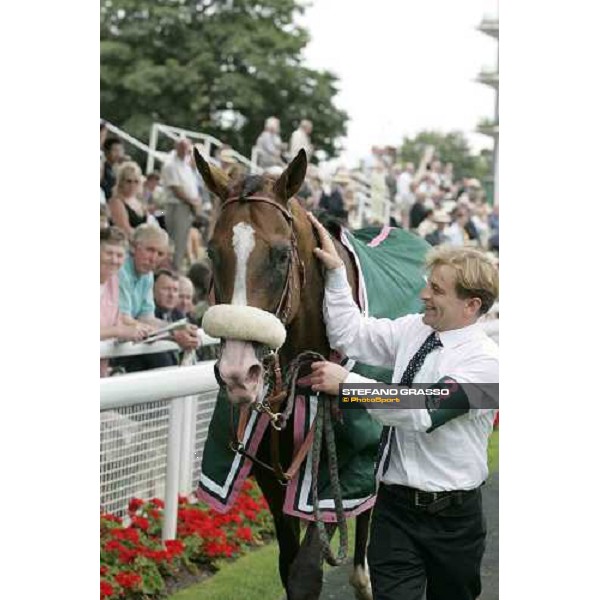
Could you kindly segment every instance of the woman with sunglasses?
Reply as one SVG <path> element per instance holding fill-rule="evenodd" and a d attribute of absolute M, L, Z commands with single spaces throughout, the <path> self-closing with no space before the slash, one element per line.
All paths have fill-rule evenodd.
<path fill-rule="evenodd" d="M 139 225 L 147 222 L 148 216 L 146 208 L 139 197 L 141 189 L 142 179 L 142 173 L 140 167 L 134 161 L 129 161 L 122 164 L 118 169 L 116 183 L 109 204 L 112 223 L 117 226 L 126 233 L 129 239 L 131 239 L 134 229 Z"/>

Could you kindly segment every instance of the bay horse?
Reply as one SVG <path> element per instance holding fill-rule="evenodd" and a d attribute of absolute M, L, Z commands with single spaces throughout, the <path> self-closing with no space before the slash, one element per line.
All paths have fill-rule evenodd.
<path fill-rule="evenodd" d="M 278 326 L 286 331 L 274 345 L 283 342 L 278 353 L 282 372 L 302 352 L 310 350 L 329 358 L 330 352 L 322 311 L 324 292 L 324 276 L 320 264 L 313 251 L 318 245 L 318 239 L 304 209 L 295 197 L 303 182 L 307 166 L 306 153 L 302 149 L 279 177 L 252 175 L 229 178 L 223 171 L 207 163 L 198 150 L 194 149 L 196 166 L 209 190 L 217 197 L 215 223 L 207 251 L 213 263 L 213 281 L 216 304 L 258 309 L 270 313 L 274 321 L 261 325 L 256 337 L 224 338 L 215 372 L 221 385 L 226 387 L 229 401 L 235 405 L 246 406 L 256 403 L 265 384 L 266 377 L 261 344 L 253 342 L 267 330 L 267 337 L 279 337 Z M 283 512 L 285 489 L 270 470 L 253 465 L 253 473 L 273 516 L 279 548 L 279 574 L 289 600 L 317 600 L 322 587 L 322 557 L 315 523 L 309 522 L 304 538 L 300 543 L 300 519 Z M 365 559 L 371 510 L 367 509 L 357 516 L 353 565 L 350 581 L 359 600 L 372 600 Z M 281 465 L 288 466 L 292 460 L 293 448 L 292 426 L 276 434 L 270 426 L 260 443 L 256 458 L 265 463 L 272 462 L 270 437 L 278 434 Z M 345 264 L 353 294 L 357 298 L 357 276 L 348 252 L 336 241 L 337 249 Z"/>

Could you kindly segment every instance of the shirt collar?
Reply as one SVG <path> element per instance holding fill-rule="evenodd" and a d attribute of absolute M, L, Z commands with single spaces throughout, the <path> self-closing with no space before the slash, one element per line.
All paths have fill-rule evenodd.
<path fill-rule="evenodd" d="M 459 346 L 471 339 L 481 331 L 481 327 L 479 323 L 477 323 L 458 329 L 443 331 L 437 333 L 442 343 L 444 348 L 454 348 Z"/>
<path fill-rule="evenodd" d="M 141 275 L 136 272 L 133 256 L 129 254 L 124 264 L 124 267 L 126 270 L 136 282 L 138 281 L 147 274 L 143 274 Z"/>

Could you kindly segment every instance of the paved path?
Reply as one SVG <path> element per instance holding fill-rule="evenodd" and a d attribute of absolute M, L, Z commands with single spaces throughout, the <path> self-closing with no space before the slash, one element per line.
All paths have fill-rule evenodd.
<path fill-rule="evenodd" d="M 499 497 L 499 473 L 494 473 L 488 480 L 483 489 L 484 512 L 486 516 L 488 531 L 488 535 L 482 567 L 482 593 L 479 600 L 499 600 L 498 581 L 498 575 L 499 553 L 498 549 L 499 537 Z M 323 589 L 320 600 L 350 600 L 354 598 L 353 590 L 348 583 L 350 564 L 329 570 L 325 575 Z"/>

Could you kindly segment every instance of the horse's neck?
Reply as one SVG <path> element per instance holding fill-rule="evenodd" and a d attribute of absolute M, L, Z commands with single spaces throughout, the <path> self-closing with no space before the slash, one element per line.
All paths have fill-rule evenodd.
<path fill-rule="evenodd" d="M 328 359 L 331 351 L 327 338 L 322 308 L 324 295 L 324 271 L 319 260 L 315 257 L 312 251 L 316 246 L 308 244 L 308 251 L 300 258 L 304 261 L 305 271 L 305 283 L 300 292 L 300 304 L 298 312 L 289 327 L 286 343 L 282 349 L 282 356 L 286 364 L 303 351 L 313 351 L 318 352 Z M 354 264 L 348 252 L 342 244 L 335 241 L 336 249 L 344 262 L 355 302 L 357 298 L 357 278 Z"/>

